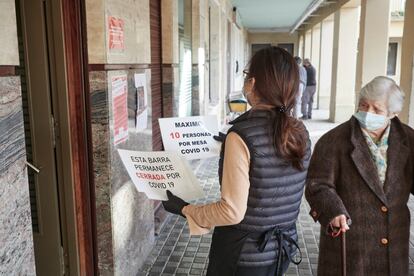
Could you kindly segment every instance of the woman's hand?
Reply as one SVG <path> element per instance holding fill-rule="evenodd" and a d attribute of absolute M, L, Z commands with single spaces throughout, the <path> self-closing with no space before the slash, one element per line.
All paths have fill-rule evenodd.
<path fill-rule="evenodd" d="M 165 210 L 171 213 L 183 216 L 184 217 L 185 217 L 183 213 L 182 214 L 182 210 L 186 205 L 190 204 L 180 198 L 174 195 L 168 190 L 167 189 L 167 194 L 168 200 L 166 201 L 162 201 L 162 203 L 164 207 Z"/>
<path fill-rule="evenodd" d="M 336 231 L 337 232 L 339 231 L 344 233 L 350 229 L 348 223 L 348 221 L 346 216 L 342 214 L 334 218 L 330 223 L 330 224 Z"/>
<path fill-rule="evenodd" d="M 214 135 L 213 138 L 215 140 L 222 143 L 224 142 L 226 138 L 226 134 L 222 132 L 219 132 L 218 135 Z"/>

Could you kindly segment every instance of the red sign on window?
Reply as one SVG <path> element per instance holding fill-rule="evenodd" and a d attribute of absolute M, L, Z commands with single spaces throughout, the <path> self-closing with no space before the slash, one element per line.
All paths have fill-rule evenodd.
<path fill-rule="evenodd" d="M 111 78 L 112 96 L 113 119 L 114 135 L 114 144 L 116 145 L 125 141 L 128 139 L 128 119 L 127 100 L 128 92 L 127 75 L 122 75 L 120 76 L 115 76 Z"/>
<path fill-rule="evenodd" d="M 124 20 L 110 16 L 109 16 L 108 20 L 109 28 L 109 49 L 125 49 L 124 38 Z"/>

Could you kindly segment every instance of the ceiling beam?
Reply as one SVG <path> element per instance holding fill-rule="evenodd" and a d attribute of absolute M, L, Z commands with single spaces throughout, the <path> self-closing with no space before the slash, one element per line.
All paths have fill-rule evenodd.
<path fill-rule="evenodd" d="M 324 6 L 314 11 L 316 13 L 320 16 L 316 17 L 308 17 L 306 21 L 306 25 L 302 24 L 304 28 L 300 31 L 300 35 L 306 34 L 305 33 L 316 25 L 323 21 L 325 19 L 330 15 L 334 13 L 351 0 L 338 0 L 336 1 L 324 1 L 330 3 L 330 5 Z"/>
<path fill-rule="evenodd" d="M 323 0 L 313 0 L 312 2 L 304 12 L 298 20 L 293 26 L 291 30 L 290 31 L 291 34 L 295 32 L 298 27 L 316 10 L 318 10 L 319 6 L 325 1 Z"/>
<path fill-rule="evenodd" d="M 290 29 L 288 28 L 282 27 L 278 27 L 280 28 L 248 28 L 247 31 L 251 33 L 288 33 Z"/>

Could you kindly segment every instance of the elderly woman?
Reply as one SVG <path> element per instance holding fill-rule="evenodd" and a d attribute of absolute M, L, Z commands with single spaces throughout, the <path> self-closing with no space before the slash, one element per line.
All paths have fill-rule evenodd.
<path fill-rule="evenodd" d="M 318 270 L 318 276 L 340 275 L 341 260 L 340 239 L 334 237 L 336 231 L 347 232 L 347 251 L 348 261 L 346 265 L 348 275 L 375 276 L 387 275 L 396 276 L 408 275 L 408 268 L 410 213 L 407 204 L 410 195 L 413 191 L 414 179 L 414 130 L 404 124 L 398 119 L 397 114 L 402 110 L 404 95 L 394 81 L 385 77 L 376 77 L 361 90 L 357 113 L 348 121 L 323 136 L 316 145 L 308 172 L 305 195 L 311 207 L 311 216 L 321 224 L 320 250 Z"/>

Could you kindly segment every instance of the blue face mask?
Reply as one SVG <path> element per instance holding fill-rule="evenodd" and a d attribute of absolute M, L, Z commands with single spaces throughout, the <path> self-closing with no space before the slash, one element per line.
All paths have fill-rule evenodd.
<path fill-rule="evenodd" d="M 372 113 L 360 111 L 359 111 L 353 115 L 359 122 L 362 128 L 363 128 L 369 131 L 374 131 L 379 129 L 385 126 L 389 122 L 389 118 L 383 115 L 380 115 Z"/>

